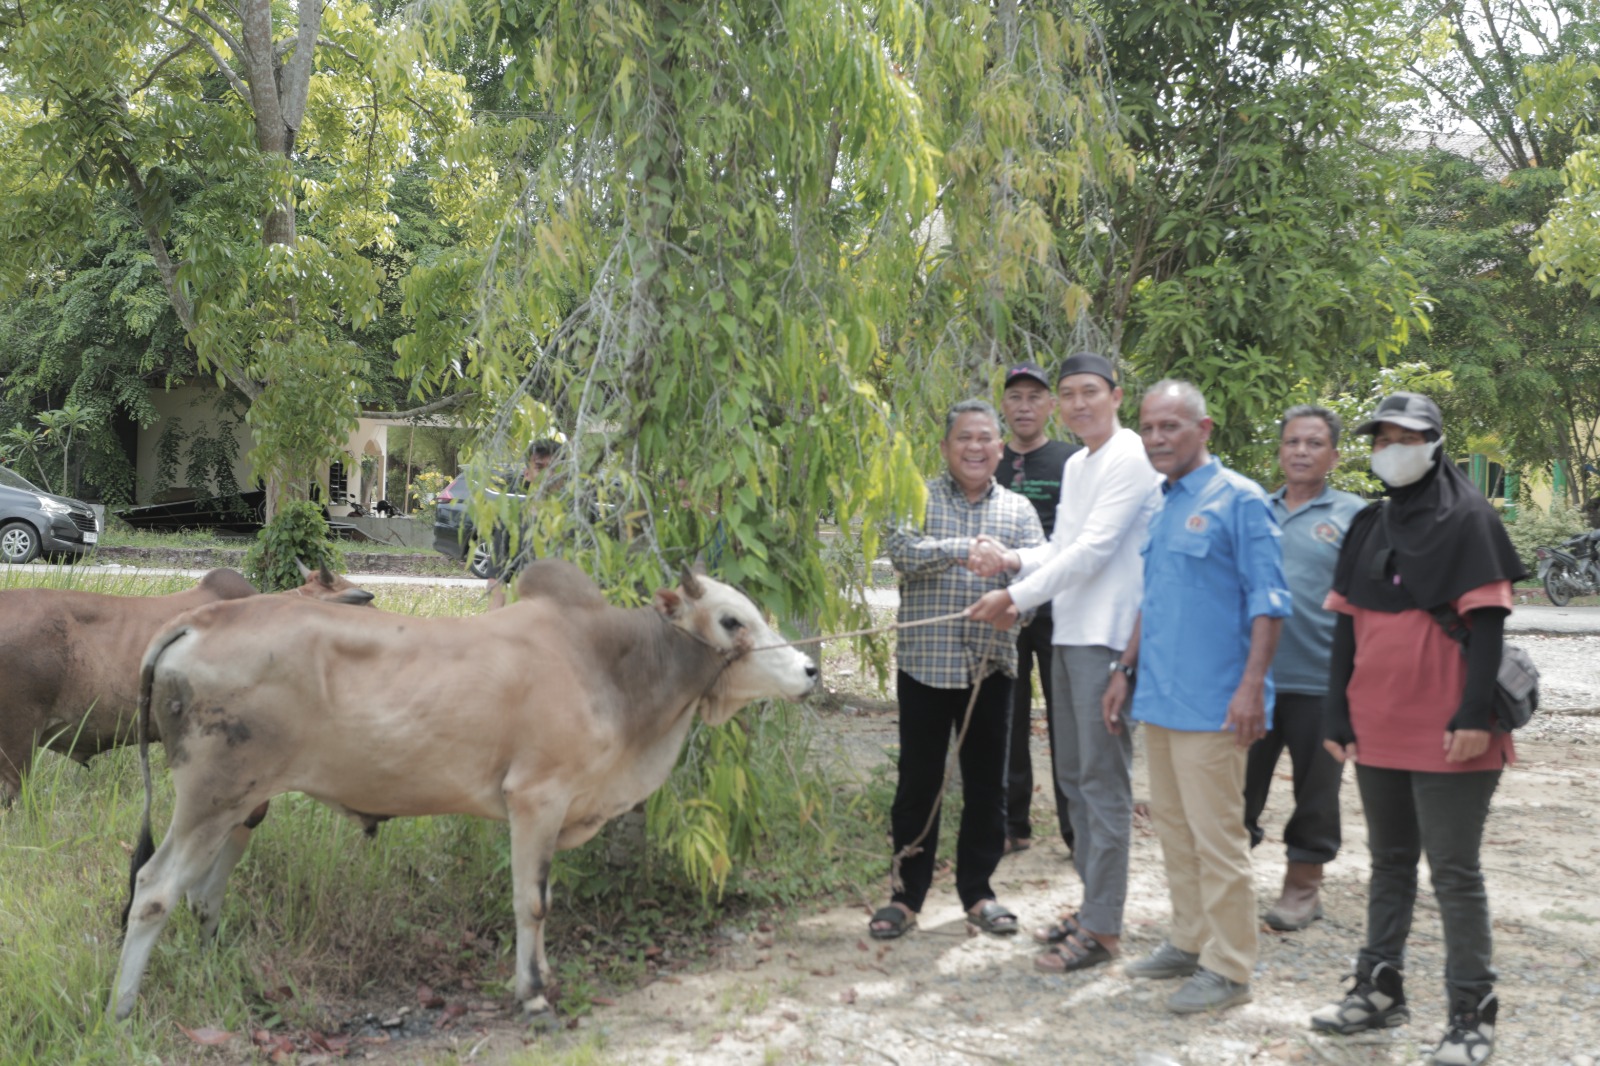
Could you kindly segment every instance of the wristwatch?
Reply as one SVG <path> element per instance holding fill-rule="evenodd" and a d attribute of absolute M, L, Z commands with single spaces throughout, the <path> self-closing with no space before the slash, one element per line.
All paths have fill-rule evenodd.
<path fill-rule="evenodd" d="M 1114 661 L 1109 664 L 1109 673 L 1120 673 L 1124 675 L 1130 686 L 1135 682 L 1136 674 L 1136 670 L 1135 666 L 1124 663 L 1120 661 Z"/>

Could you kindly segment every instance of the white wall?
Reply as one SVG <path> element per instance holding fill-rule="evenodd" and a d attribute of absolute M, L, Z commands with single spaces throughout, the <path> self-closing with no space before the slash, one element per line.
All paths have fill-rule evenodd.
<path fill-rule="evenodd" d="M 186 431 L 204 427 L 208 435 L 214 435 L 218 420 L 215 409 L 219 394 L 215 387 L 185 385 L 168 390 L 152 389 L 149 395 L 152 404 L 160 416 L 159 420 L 138 432 L 136 454 L 136 503 L 150 503 L 157 472 L 157 442 L 169 426 L 176 422 Z M 246 457 L 255 444 L 250 430 L 240 421 L 233 432 L 238 442 L 238 457 L 234 464 L 234 475 L 241 488 L 247 490 L 254 487 L 252 473 Z M 186 463 L 180 462 L 173 487 L 186 485 Z"/>
<path fill-rule="evenodd" d="M 136 503 L 150 503 L 157 471 L 157 442 L 169 426 L 175 423 L 188 432 L 203 427 L 208 435 L 214 435 L 219 419 L 215 411 L 220 394 L 215 387 L 187 385 L 168 390 L 152 389 L 149 397 L 160 417 L 158 421 L 138 432 L 136 452 Z M 370 499 L 374 503 L 383 497 L 389 422 L 362 418 L 345 443 L 348 489 L 354 499 Z M 253 434 L 241 419 L 233 430 L 239 446 L 233 473 L 241 489 L 247 491 L 255 487 L 255 476 L 246 458 L 254 445 Z M 374 454 L 379 461 L 374 474 L 375 484 L 369 493 L 361 483 L 360 457 Z M 180 462 L 173 488 L 186 485 L 186 462 Z M 330 513 L 343 514 L 349 509 L 340 502 Z"/>

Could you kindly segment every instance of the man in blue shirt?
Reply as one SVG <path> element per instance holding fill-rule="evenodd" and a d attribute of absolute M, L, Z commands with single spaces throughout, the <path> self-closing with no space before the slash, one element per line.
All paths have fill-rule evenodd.
<path fill-rule="evenodd" d="M 1346 530 L 1366 502 L 1352 494 L 1331 489 L 1326 479 L 1339 460 L 1340 419 L 1327 408 L 1302 405 L 1287 410 L 1280 425 L 1279 463 L 1285 482 L 1271 497 L 1273 512 L 1283 533 L 1284 567 L 1294 603 L 1272 665 L 1276 696 L 1271 730 L 1249 750 L 1245 788 L 1245 822 L 1254 848 L 1265 838 L 1260 822 L 1280 755 L 1287 746 L 1293 767 L 1294 810 L 1283 830 L 1288 866 L 1279 900 L 1265 913 L 1266 924 L 1279 931 L 1299 931 L 1323 916 L 1319 896 L 1324 864 L 1336 858 L 1341 842 L 1339 795 L 1342 767 L 1322 746 L 1321 708 L 1328 689 L 1335 614 L 1323 609 Z"/>
<path fill-rule="evenodd" d="M 1149 390 L 1140 409 L 1140 434 L 1150 463 L 1165 477 L 1163 505 L 1151 521 L 1139 622 L 1112 675 L 1102 706 L 1108 730 L 1120 731 L 1133 669 L 1139 668 L 1130 717 L 1144 724 L 1151 790 L 1150 812 L 1162 848 L 1173 915 L 1169 938 L 1151 955 L 1124 968 L 1129 976 L 1149 978 L 1189 977 L 1166 1003 L 1176 1014 L 1220 1009 L 1250 1001 L 1249 981 L 1257 958 L 1257 916 L 1242 798 L 1247 749 L 1266 732 L 1273 695 L 1270 667 L 1291 599 L 1282 567 L 1281 536 L 1262 488 L 1211 458 L 1206 447 L 1213 425 L 1200 392 L 1191 383 L 1167 380 Z"/>

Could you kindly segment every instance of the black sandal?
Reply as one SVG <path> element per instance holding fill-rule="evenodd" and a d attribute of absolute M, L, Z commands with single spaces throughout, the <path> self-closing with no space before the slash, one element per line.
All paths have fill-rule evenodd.
<path fill-rule="evenodd" d="M 878 910 L 871 918 L 869 924 L 869 934 L 873 939 L 888 940 L 900 938 L 916 926 L 915 916 L 898 906 L 891 904 Z"/>
<path fill-rule="evenodd" d="M 999 936 L 1012 936 L 1019 930 L 1017 915 L 993 899 L 981 903 L 975 913 L 968 911 L 966 921 L 980 931 Z"/>
<path fill-rule="evenodd" d="M 1058 945 L 1080 930 L 1076 912 L 1072 914 L 1064 916 L 1047 926 L 1035 929 L 1031 935 L 1036 942 L 1043 945 Z"/>

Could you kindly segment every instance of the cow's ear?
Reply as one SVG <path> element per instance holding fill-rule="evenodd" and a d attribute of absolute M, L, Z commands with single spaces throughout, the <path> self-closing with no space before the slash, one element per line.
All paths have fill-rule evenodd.
<path fill-rule="evenodd" d="M 683 593 L 691 599 L 700 599 L 704 594 L 704 587 L 699 579 L 699 574 L 689 567 L 685 567 L 681 572 L 680 583 Z"/>
<path fill-rule="evenodd" d="M 656 608 L 665 618 L 674 619 L 680 617 L 684 610 L 683 598 L 679 591 L 674 589 L 661 589 L 655 593 L 654 602 Z"/>

